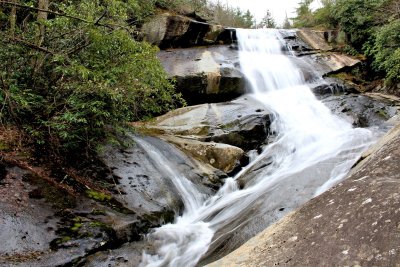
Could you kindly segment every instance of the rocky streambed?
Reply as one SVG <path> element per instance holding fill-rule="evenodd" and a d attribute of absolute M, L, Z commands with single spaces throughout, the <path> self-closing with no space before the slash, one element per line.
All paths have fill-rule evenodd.
<path fill-rule="evenodd" d="M 138 131 L 126 137 L 133 143 L 127 147 L 107 146 L 99 156 L 109 173 L 104 191 L 88 187 L 77 195 L 71 195 L 42 179 L 34 172 L 9 163 L 0 163 L 0 241 L 0 266 L 138 266 L 143 250 L 153 251 L 153 244 L 146 241 L 145 236 L 151 229 L 172 221 L 181 213 L 183 203 L 165 166 L 186 177 L 206 196 L 213 195 L 228 177 L 236 174 L 261 152 L 265 145 L 274 142 L 275 134 L 270 127 L 277 115 L 246 94 L 246 82 L 240 69 L 237 48 L 231 44 L 219 44 L 232 42 L 231 30 L 210 26 L 203 22 L 196 23 L 180 17 L 172 19 L 166 15 L 161 19 L 150 23 L 187 26 L 173 27 L 148 39 L 168 50 L 161 50 L 159 57 L 167 72 L 177 80 L 177 88 L 192 105 L 169 113 L 147 123 L 133 123 Z M 361 174 L 379 172 L 365 180 L 370 183 L 356 189 L 364 190 L 363 203 L 371 198 L 376 203 L 386 203 L 383 195 L 379 192 L 383 188 L 391 200 L 380 209 L 397 213 L 398 197 L 396 193 L 397 177 L 393 168 L 383 168 L 388 161 L 399 159 L 395 147 L 388 144 L 398 137 L 398 131 L 394 131 L 391 138 L 384 139 L 384 148 L 375 150 L 359 168 L 353 171 L 352 178 L 323 195 L 310 202 L 272 228 L 267 228 L 311 198 L 318 181 L 308 189 L 301 178 L 289 179 L 272 193 L 286 198 L 271 195 L 269 199 L 277 199 L 264 216 L 257 216 L 244 227 L 232 233 L 224 243 L 216 244 L 216 252 L 208 256 L 204 263 L 217 259 L 237 248 L 266 228 L 271 229 L 259 236 L 256 243 L 247 244 L 236 253 L 247 253 L 249 245 L 256 258 L 247 257 L 243 266 L 263 266 L 267 262 L 260 260 L 268 253 L 268 263 L 282 262 L 283 258 L 294 264 L 307 262 L 306 257 L 292 260 L 311 241 L 322 250 L 324 244 L 317 242 L 312 229 L 329 228 L 332 221 L 314 225 L 302 234 L 302 223 L 319 219 L 318 211 L 329 205 L 331 199 L 339 199 L 353 188 L 353 184 L 363 178 Z M 359 64 L 358 60 L 332 51 L 324 36 L 310 32 L 288 32 L 284 38 L 297 56 L 292 59 L 301 69 L 305 81 L 313 88 L 315 94 L 336 114 L 343 117 L 357 127 L 377 127 L 383 132 L 396 125 L 400 99 L 377 94 L 359 94 L 351 87 L 335 79 L 319 78 Z M 392 232 L 393 244 L 383 251 L 377 248 L 372 260 L 378 264 L 378 254 L 388 262 L 397 262 L 399 253 L 396 217 L 382 216 L 370 231 Z M 343 263 L 364 263 L 365 248 L 353 250 L 355 245 L 347 245 L 345 238 L 338 249 L 331 243 L 325 252 L 340 255 Z M 251 180 L 254 175 L 270 164 L 267 159 L 250 168 L 244 179 Z M 348 204 L 343 197 L 339 218 L 356 224 L 356 217 L 347 218 Z M 357 210 L 357 218 L 378 217 L 377 213 L 369 214 L 367 209 Z M 203 38 L 201 42 L 190 41 L 195 30 L 200 28 Z M 333 232 L 317 230 L 326 233 L 326 238 L 344 236 L 347 232 L 340 230 L 340 236 Z M 216 266 L 230 266 L 236 254 Z M 162 164 L 154 158 L 154 153 L 169 161 Z M 362 228 L 352 227 L 359 231 L 369 232 L 369 228 L 364 223 Z M 179 48 L 174 46 L 213 45 L 205 47 Z M 375 235 L 362 235 L 367 239 L 375 239 Z M 298 250 L 289 247 L 292 241 L 297 245 Z M 171 33 L 171 29 L 179 29 L 181 33 Z M 329 214 L 321 213 L 323 218 L 331 218 Z M 374 247 L 383 246 L 381 242 L 375 242 Z M 309 263 L 322 263 L 313 258 Z M 280 233 L 277 238 L 273 239 L 274 232 Z M 389 220 L 388 225 L 396 227 L 382 227 Z M 150 24 L 143 29 L 153 29 Z M 298 197 L 290 197 L 299 192 Z M 355 203 L 362 199 L 347 202 Z"/>

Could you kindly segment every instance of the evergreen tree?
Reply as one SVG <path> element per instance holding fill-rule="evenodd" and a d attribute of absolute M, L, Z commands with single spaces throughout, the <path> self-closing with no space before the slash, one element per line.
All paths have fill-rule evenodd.
<path fill-rule="evenodd" d="M 292 28 L 291 22 L 290 21 L 287 15 L 287 13 L 284 21 L 282 25 L 283 30 L 284 29 L 288 29 Z"/>
<path fill-rule="evenodd" d="M 308 27 L 310 27 L 314 25 L 314 16 L 310 6 L 313 1 L 314 0 L 302 0 L 299 4 L 298 8 L 296 8 L 296 12 L 297 16 L 293 19 L 293 26 L 297 28 Z"/>
<path fill-rule="evenodd" d="M 259 27 L 262 28 L 276 28 L 276 24 L 271 12 L 268 9 L 265 15 L 262 19 L 260 23 L 259 22 Z"/>

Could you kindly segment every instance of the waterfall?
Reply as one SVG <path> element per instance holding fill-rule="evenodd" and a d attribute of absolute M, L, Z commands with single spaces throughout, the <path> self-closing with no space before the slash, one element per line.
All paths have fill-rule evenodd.
<path fill-rule="evenodd" d="M 168 224 L 154 230 L 149 236 L 158 249 L 156 255 L 143 254 L 141 266 L 165 266 L 182 267 L 195 266 L 206 253 L 223 242 L 230 233 L 238 229 L 251 220 L 253 214 L 267 212 L 270 201 L 266 201 L 275 189 L 289 179 L 299 179 L 305 177 L 310 180 L 318 180 L 318 186 L 313 189 L 313 194 L 319 194 L 344 177 L 361 154 L 374 140 L 374 134 L 368 129 L 354 129 L 350 124 L 335 116 L 314 96 L 302 77 L 301 72 L 291 62 L 292 53 L 286 49 L 284 41 L 277 30 L 237 30 L 241 68 L 248 82 L 248 87 L 252 92 L 249 96 L 259 101 L 275 114 L 276 118 L 271 126 L 276 136 L 276 140 L 264 148 L 261 154 L 257 157 L 241 172 L 236 177 L 228 178 L 217 194 L 199 204 L 197 196 L 188 193 L 187 188 L 181 192 L 185 202 L 191 203 L 182 215 L 177 218 L 173 224 Z M 258 164 L 267 159 L 272 162 L 245 185 L 243 189 L 239 189 L 237 181 L 245 177 Z M 187 186 L 184 178 L 179 175 L 178 179 Z"/>

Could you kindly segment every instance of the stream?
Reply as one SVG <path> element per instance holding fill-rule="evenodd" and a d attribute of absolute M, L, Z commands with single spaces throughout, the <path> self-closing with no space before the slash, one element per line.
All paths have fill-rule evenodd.
<path fill-rule="evenodd" d="M 218 192 L 213 196 L 209 197 L 199 192 L 183 173 L 178 173 L 154 147 L 143 139 L 137 141 L 140 146 L 146 150 L 150 158 L 165 171 L 179 191 L 185 207 L 183 213 L 175 218 L 175 222 L 153 230 L 148 237 L 155 245 L 157 249 L 156 255 L 150 255 L 144 252 L 140 266 L 161 266 L 186 267 L 195 266 L 204 258 L 223 246 L 235 232 L 245 229 L 257 228 L 250 235 L 254 235 L 267 226 L 269 222 L 262 222 L 258 229 L 255 225 L 259 222 L 254 218 L 263 218 L 276 208 L 280 198 L 284 200 L 288 198 L 296 199 L 297 207 L 313 197 L 322 193 L 343 179 L 360 156 L 377 138 L 377 133 L 370 129 L 353 128 L 351 124 L 335 115 L 315 97 L 305 82 L 300 70 L 292 63 L 293 54 L 287 47 L 278 30 L 263 29 L 255 30 L 246 30 L 238 29 L 237 34 L 241 67 L 248 83 L 249 96 L 260 102 L 268 109 L 273 111 L 275 119 L 270 127 L 274 139 L 240 172 L 234 177 L 228 178 Z M 296 195 L 279 194 L 279 187 L 288 187 L 296 180 L 305 188 Z"/>

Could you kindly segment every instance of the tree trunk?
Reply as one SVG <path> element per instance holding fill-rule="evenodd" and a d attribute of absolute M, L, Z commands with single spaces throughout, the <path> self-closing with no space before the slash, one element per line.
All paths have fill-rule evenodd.
<path fill-rule="evenodd" d="M 10 37 L 14 39 L 16 27 L 17 13 L 17 6 L 15 5 L 13 6 L 12 6 L 10 18 Z M 18 0 L 13 0 L 13 4 L 17 4 L 18 2 Z"/>
<path fill-rule="evenodd" d="M 39 30 L 37 40 L 37 46 L 39 46 L 39 47 L 43 44 L 45 37 L 45 25 L 42 23 L 47 20 L 48 14 L 47 12 L 39 11 L 38 12 L 37 18 Z M 49 0 L 38 0 L 38 9 L 44 10 L 48 10 L 49 6 Z"/>

